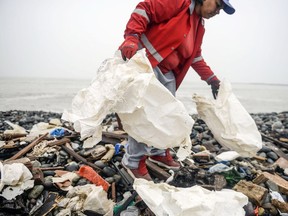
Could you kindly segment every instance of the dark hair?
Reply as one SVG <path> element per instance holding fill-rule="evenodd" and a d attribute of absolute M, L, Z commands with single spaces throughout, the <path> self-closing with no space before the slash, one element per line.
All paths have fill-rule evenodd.
<path fill-rule="evenodd" d="M 196 6 L 198 4 L 203 5 L 203 0 L 195 0 Z"/>

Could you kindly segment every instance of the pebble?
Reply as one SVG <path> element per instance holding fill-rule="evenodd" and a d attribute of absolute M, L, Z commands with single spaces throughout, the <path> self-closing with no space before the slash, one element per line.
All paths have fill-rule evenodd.
<path fill-rule="evenodd" d="M 98 160 L 93 163 L 98 167 L 102 169 L 108 165 L 100 160 Z"/>
<path fill-rule="evenodd" d="M 275 191 L 279 192 L 279 188 L 278 187 L 273 181 L 269 180 L 267 181 L 265 182 L 267 183 L 265 183 L 269 189 L 273 190 L 271 191 Z"/>
<path fill-rule="evenodd" d="M 53 164 L 48 163 L 50 164 L 42 163 L 41 162 L 41 167 L 44 168 L 48 168 L 53 166 Z M 46 158 L 40 158 L 42 160 Z M 44 161 L 45 163 L 45 160 Z"/>
<path fill-rule="evenodd" d="M 74 184 L 74 185 L 78 183 L 78 182 L 81 178 L 82 177 L 78 175 L 76 176 L 72 179 L 72 184 Z"/>
<path fill-rule="evenodd" d="M 271 151 L 272 152 L 268 152 L 267 155 L 267 156 L 275 161 L 279 158 L 277 154 Z"/>
<path fill-rule="evenodd" d="M 120 175 L 117 174 L 113 175 L 113 176 L 115 183 L 118 183 L 122 178 Z"/>
<path fill-rule="evenodd" d="M 261 132 L 270 137 L 275 139 L 284 138 L 288 138 L 288 112 L 280 113 L 265 113 L 251 114 L 258 127 Z M 10 111 L 5 112 L 0 112 L 0 132 L 10 129 L 3 121 L 8 120 L 15 124 L 20 123 L 28 132 L 34 124 L 41 122 L 48 122 L 53 118 L 61 119 L 61 114 L 46 112 Z M 209 147 L 214 147 L 210 163 L 214 163 L 214 156 L 229 149 L 223 147 L 214 139 L 205 122 L 200 119 L 197 120 L 197 115 L 194 114 L 195 124 L 189 137 L 194 140 L 193 149 L 196 153 L 202 151 Z M 76 162 L 66 151 L 60 150 L 56 153 L 45 153 L 45 157 L 40 158 L 35 161 L 31 161 L 33 167 L 47 167 L 64 166 L 66 171 L 74 172 L 78 170 L 81 163 Z M 267 159 L 266 161 L 260 161 L 252 162 L 251 159 L 237 158 L 237 162 L 242 163 L 242 165 L 238 167 L 245 176 L 246 179 L 252 181 L 253 177 L 259 170 L 255 169 L 256 166 L 269 167 L 280 157 L 266 145 L 257 154 Z M 24 205 L 34 207 L 38 200 L 43 201 L 45 196 L 44 192 L 59 190 L 53 183 L 52 179 L 55 174 L 53 170 L 43 171 L 44 177 L 43 185 L 35 185 L 28 194 L 30 201 Z M 115 182 L 117 189 L 116 201 L 120 201 L 123 197 L 123 185 L 121 177 L 110 163 L 104 163 L 100 160 L 95 161 L 91 160 L 97 166 L 103 169 L 101 174 L 104 179 L 111 184 Z M 260 215 L 277 215 L 277 209 L 271 205 L 271 197 L 267 195 L 260 210 Z M 82 147 L 83 141 L 73 138 L 71 144 L 74 151 L 78 153 L 82 150 L 85 152 Z M 91 182 L 77 175 L 72 181 L 72 186 L 90 184 Z M 266 188 L 277 191 L 278 186 L 272 182 L 268 181 L 260 185 Z M 252 216 L 255 206 L 250 201 L 245 208 L 247 216 L 250 212 Z M 288 168 L 276 172 L 283 178 L 288 180 Z M 121 162 L 123 153 L 113 157 L 114 162 Z M 15 141 L 20 145 L 27 145 L 32 141 Z M 59 210 L 57 208 L 47 215 L 56 215 Z M 288 153 L 287 148 L 279 147 L 284 153 Z M 204 167 L 208 169 L 212 164 L 203 164 Z M 229 166 L 236 165 L 232 162 L 225 165 Z M 287 196 L 282 194 L 283 199 L 287 201 Z M 254 167 L 249 167 L 248 161 Z M 115 121 L 112 126 L 117 127 Z M 90 156 L 84 155 L 86 159 Z M 200 175 L 201 171 L 196 174 Z M 0 154 L 2 153 L 0 148 Z"/>
<path fill-rule="evenodd" d="M 254 216 L 255 214 L 254 210 L 253 205 L 251 202 L 247 202 L 249 203 L 245 206 L 244 207 L 246 213 L 245 216 Z"/>
<path fill-rule="evenodd" d="M 109 177 L 104 179 L 110 184 L 114 182 L 114 178 L 113 177 Z"/>
<path fill-rule="evenodd" d="M 261 207 L 259 207 L 258 211 L 258 215 L 260 216 L 264 215 L 265 211 L 265 209 Z"/>
<path fill-rule="evenodd" d="M 76 185 L 80 186 L 81 185 L 85 185 L 91 183 L 89 181 L 83 178 L 80 178 L 76 184 Z"/>
<path fill-rule="evenodd" d="M 260 157 L 267 158 L 267 156 L 265 152 L 261 152 L 259 155 Z"/>
<path fill-rule="evenodd" d="M 34 185 L 33 189 L 31 191 L 28 195 L 28 198 L 31 199 L 37 199 L 37 197 L 41 194 L 44 189 L 44 186 L 42 185 Z"/>
<path fill-rule="evenodd" d="M 266 205 L 267 203 L 272 204 L 270 203 L 271 201 L 271 197 L 269 193 L 267 193 L 267 194 L 264 198 L 262 204 L 263 207 L 265 203 Z M 265 185 L 263 184 L 264 189 L 265 187 Z"/>
<path fill-rule="evenodd" d="M 204 131 L 203 127 L 199 126 L 195 126 L 193 127 L 197 132 L 202 133 Z"/>
<path fill-rule="evenodd" d="M 54 186 L 52 179 L 54 175 L 48 175 L 50 176 L 46 176 L 44 179 L 43 185 L 48 188 L 50 188 Z"/>
<path fill-rule="evenodd" d="M 71 141 L 71 146 L 74 151 L 76 151 L 80 150 L 80 145 L 78 143 L 72 142 Z"/>
<path fill-rule="evenodd" d="M 267 161 L 269 164 L 274 164 L 274 160 L 270 158 L 268 158 Z"/>
<path fill-rule="evenodd" d="M 113 177 L 116 173 L 116 171 L 112 168 L 108 166 L 107 166 L 102 169 L 104 170 L 102 170 L 104 175 L 108 177 Z"/>
<path fill-rule="evenodd" d="M 262 148 L 258 151 L 261 152 L 267 153 L 271 151 L 271 149 L 270 148 L 266 146 L 262 146 Z"/>
<path fill-rule="evenodd" d="M 282 129 L 283 125 L 281 121 L 277 121 L 273 123 L 272 126 L 272 131 Z"/>
<path fill-rule="evenodd" d="M 79 170 L 79 164 L 77 162 L 73 161 L 71 162 L 66 165 L 65 166 L 65 170 L 71 172 Z"/>
<path fill-rule="evenodd" d="M 33 198 L 30 200 L 30 204 L 31 204 L 35 205 L 37 202 L 37 200 Z"/>
<path fill-rule="evenodd" d="M 60 149 L 59 154 L 64 157 L 68 157 L 70 155 L 65 151 L 61 150 Z"/>
<path fill-rule="evenodd" d="M 43 175 L 46 176 L 54 176 L 55 175 L 55 171 L 51 170 L 45 170 L 44 172 L 43 170 Z"/>
<path fill-rule="evenodd" d="M 41 167 L 41 163 L 37 160 L 33 160 L 35 161 L 31 161 L 31 163 L 34 168 L 38 168 Z"/>

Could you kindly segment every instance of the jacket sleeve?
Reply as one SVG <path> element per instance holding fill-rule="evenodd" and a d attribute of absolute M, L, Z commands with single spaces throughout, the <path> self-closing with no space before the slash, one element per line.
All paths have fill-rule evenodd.
<path fill-rule="evenodd" d="M 146 0 L 137 4 L 135 9 L 132 13 L 130 18 L 126 26 L 124 37 L 128 35 L 136 35 L 139 37 L 144 32 L 145 32 L 149 25 L 158 24 L 167 21 L 179 13 L 185 6 L 190 2 L 186 0 Z"/>
<path fill-rule="evenodd" d="M 191 65 L 192 67 L 198 74 L 201 78 L 201 80 L 203 80 L 207 82 L 209 84 L 211 79 L 215 76 L 212 70 L 211 69 L 204 60 L 201 54 L 201 47 L 197 52 L 196 56 L 193 61 Z"/>

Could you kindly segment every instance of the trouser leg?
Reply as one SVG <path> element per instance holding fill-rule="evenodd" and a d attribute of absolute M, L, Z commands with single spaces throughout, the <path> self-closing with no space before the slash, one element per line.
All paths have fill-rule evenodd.
<path fill-rule="evenodd" d="M 138 165 L 141 158 L 145 155 L 150 155 L 148 156 L 157 155 L 164 155 L 165 153 L 165 149 L 159 149 L 152 147 L 147 146 L 146 144 L 137 142 L 135 139 L 130 136 L 128 136 L 128 141 L 126 147 L 126 151 L 123 157 L 123 161 L 124 165 L 132 169 L 134 169 L 138 168 Z M 161 83 L 175 96 L 176 88 L 176 82 L 175 77 L 172 71 L 169 72 L 165 74 L 162 74 L 162 73 L 158 67 L 157 67 L 153 69 L 155 75 L 160 82 Z"/>

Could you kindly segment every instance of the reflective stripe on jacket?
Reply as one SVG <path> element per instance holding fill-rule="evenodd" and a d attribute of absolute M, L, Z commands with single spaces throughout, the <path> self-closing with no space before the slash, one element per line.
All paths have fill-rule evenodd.
<path fill-rule="evenodd" d="M 199 74 L 202 80 L 207 80 L 214 75 L 209 66 L 208 67 L 201 55 L 201 45 L 205 30 L 204 27 L 204 20 L 197 15 L 194 11 L 195 4 L 194 0 L 145 0 L 137 5 L 130 18 L 127 24 L 125 32 L 125 36 L 130 35 L 135 35 L 140 38 L 142 46 L 146 48 L 147 56 L 152 66 L 155 67 L 181 44 L 191 28 L 194 28 L 195 35 L 193 51 L 192 55 L 188 58 L 182 61 L 173 71 L 176 78 L 176 87 L 178 88 L 185 76 L 190 66 Z M 196 19 L 199 19 L 199 23 L 196 27 L 192 25 L 191 16 L 194 15 Z"/>

